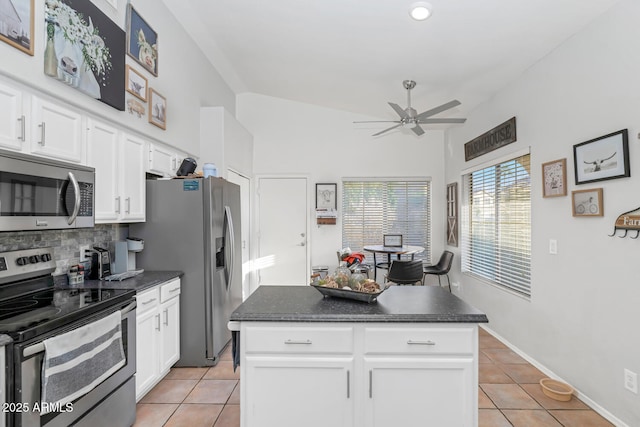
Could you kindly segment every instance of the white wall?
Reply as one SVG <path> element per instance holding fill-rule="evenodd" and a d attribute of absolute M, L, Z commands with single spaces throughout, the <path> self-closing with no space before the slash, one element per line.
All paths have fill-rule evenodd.
<path fill-rule="evenodd" d="M 629 426 L 640 426 L 640 396 L 625 390 L 623 386 L 623 369 L 627 368 L 640 374 L 640 341 L 639 337 L 640 287 L 638 283 L 638 259 L 640 240 L 610 237 L 617 215 L 640 206 L 640 164 L 638 160 L 640 144 L 636 136 L 640 130 L 640 57 L 636 54 L 640 49 L 640 1 L 625 0 L 546 57 L 469 116 L 466 126 L 450 131 L 445 152 L 447 182 L 460 179 L 460 170 L 521 147 L 531 146 L 532 177 L 532 296 L 530 301 L 514 296 L 460 273 L 459 248 L 450 248 L 457 253 L 455 280 L 462 283 L 460 296 L 487 313 L 490 327 L 527 354 L 574 386 L 589 398 Z M 629 128 L 629 150 L 632 177 L 575 186 L 572 145 L 624 128 Z M 517 119 L 518 142 L 465 164 L 463 144 L 515 115 Z M 541 163 L 567 157 L 569 197 L 542 199 Z M 604 218 L 572 218 L 570 191 L 575 189 L 604 187 Z M 558 239 L 558 255 L 548 254 L 549 239 Z"/>
<path fill-rule="evenodd" d="M 158 77 L 154 77 L 129 57 L 126 62 L 142 73 L 148 80 L 150 86 L 167 98 L 167 129 L 164 131 L 150 124 L 145 117 L 139 119 L 134 115 L 119 111 L 45 75 L 43 70 L 45 37 L 44 12 L 43 1 L 35 1 L 35 52 L 33 57 L 23 53 L 5 43 L 0 42 L 0 73 L 12 78 L 101 117 L 197 156 L 199 152 L 199 110 L 201 106 L 223 106 L 230 111 L 235 111 L 235 95 L 162 2 L 155 0 L 135 0 L 135 8 L 158 34 Z M 126 0 L 118 0 L 117 11 L 107 4 L 107 0 L 93 0 L 95 4 L 122 28 L 125 29 Z"/>
<path fill-rule="evenodd" d="M 433 208 L 432 245 L 433 253 L 439 254 L 443 247 L 445 221 L 443 200 L 445 193 L 443 158 L 443 134 L 441 130 L 429 131 L 419 138 L 404 131 L 392 132 L 384 136 L 373 138 L 374 128 L 354 125 L 353 120 L 373 120 L 359 115 L 256 94 L 243 94 L 238 96 L 237 103 L 238 118 L 254 137 L 254 174 L 298 174 L 308 176 L 311 184 L 310 206 L 315 206 L 315 183 L 338 182 L 338 212 L 341 208 L 341 191 L 340 182 L 343 177 L 407 177 L 426 176 L 432 178 L 432 204 Z M 311 265 L 328 265 L 332 268 L 337 267 L 336 250 L 341 248 L 341 224 L 339 216 L 337 225 L 315 225 L 315 212 L 310 212 L 311 230 Z"/>

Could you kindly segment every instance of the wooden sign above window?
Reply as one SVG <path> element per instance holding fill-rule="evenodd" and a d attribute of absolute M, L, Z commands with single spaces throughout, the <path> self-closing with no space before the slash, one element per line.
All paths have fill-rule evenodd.
<path fill-rule="evenodd" d="M 465 144 L 465 161 L 468 161 L 514 142 L 517 140 L 516 135 L 516 118 L 512 116 L 512 118 L 501 124 L 491 130 L 472 140 Z"/>

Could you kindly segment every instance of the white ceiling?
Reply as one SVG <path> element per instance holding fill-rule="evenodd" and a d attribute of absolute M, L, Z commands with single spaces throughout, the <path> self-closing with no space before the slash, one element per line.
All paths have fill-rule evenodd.
<path fill-rule="evenodd" d="M 433 8 L 433 16 L 424 22 L 413 21 L 407 13 L 412 0 L 165 0 L 167 6 L 196 41 L 235 93 L 251 92 L 394 120 L 396 115 L 386 102 L 391 101 L 406 107 L 406 90 L 401 86 L 404 79 L 413 79 L 418 83 L 412 94 L 412 106 L 420 112 L 454 99 L 460 100 L 463 104 L 436 117 L 461 117 L 517 78 L 527 69 L 620 0 L 429 0 Z"/>

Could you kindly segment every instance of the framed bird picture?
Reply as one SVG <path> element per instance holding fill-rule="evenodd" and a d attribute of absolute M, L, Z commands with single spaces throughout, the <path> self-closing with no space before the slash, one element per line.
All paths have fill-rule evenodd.
<path fill-rule="evenodd" d="M 576 185 L 630 176 L 630 169 L 628 147 L 628 130 L 624 129 L 619 131 L 578 144 L 573 145 L 575 176 Z"/>

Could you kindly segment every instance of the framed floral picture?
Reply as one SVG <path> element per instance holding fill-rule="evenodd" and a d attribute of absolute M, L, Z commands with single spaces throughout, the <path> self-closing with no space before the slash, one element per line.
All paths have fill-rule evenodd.
<path fill-rule="evenodd" d="M 562 159 L 556 160 L 542 164 L 543 190 L 543 197 L 554 197 L 565 196 L 567 195 L 566 180 L 566 159 Z"/>
<path fill-rule="evenodd" d="M 46 75 L 61 81 L 74 88 L 121 111 L 125 111 L 125 60 L 124 56 L 125 42 L 125 32 L 90 1 L 48 0 L 44 2 L 45 12 L 45 24 L 46 42 L 44 52 L 44 71 Z"/>
<path fill-rule="evenodd" d="M 33 40 L 34 32 L 34 0 L 4 0 L 0 2 L 0 39 L 12 46 L 32 56 L 34 55 L 34 44 Z"/>
<path fill-rule="evenodd" d="M 147 98 L 147 88 L 148 82 L 146 78 L 141 74 L 130 66 L 128 64 L 126 67 L 126 90 L 130 93 L 141 100 L 146 102 Z"/>
<path fill-rule="evenodd" d="M 152 88 L 149 88 L 149 121 L 150 123 L 163 129 L 166 129 L 166 114 L 167 102 L 165 97 L 160 94 Z"/>
<path fill-rule="evenodd" d="M 127 54 L 141 65 L 154 76 L 158 76 L 158 35 L 137 12 L 130 3 L 127 9 L 127 39 L 126 43 L 127 47 Z"/>

